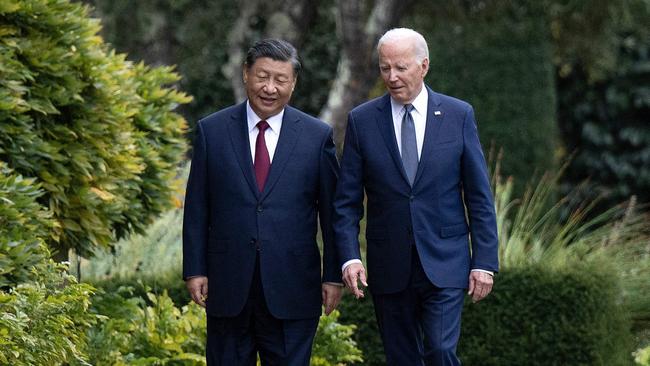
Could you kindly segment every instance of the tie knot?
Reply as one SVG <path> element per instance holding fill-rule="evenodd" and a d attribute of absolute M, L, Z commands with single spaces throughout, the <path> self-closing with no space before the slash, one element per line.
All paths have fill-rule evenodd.
<path fill-rule="evenodd" d="M 260 132 L 264 132 L 266 129 L 270 127 L 267 121 L 263 120 L 260 121 L 256 124 L 258 125 L 256 125 Z"/>
<path fill-rule="evenodd" d="M 411 104 L 405 104 L 404 107 L 406 113 L 410 113 L 414 108 L 415 107 Z"/>

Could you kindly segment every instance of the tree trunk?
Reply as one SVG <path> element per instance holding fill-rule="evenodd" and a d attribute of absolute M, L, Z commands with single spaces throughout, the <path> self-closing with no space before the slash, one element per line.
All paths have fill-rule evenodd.
<path fill-rule="evenodd" d="M 347 113 L 355 106 L 366 100 L 378 77 L 378 69 L 376 57 L 376 44 L 380 36 L 387 30 L 395 26 L 406 8 L 413 0 L 379 0 L 375 1 L 369 16 L 365 19 L 367 1 L 358 1 L 338 0 L 337 30 L 342 41 L 342 48 L 337 70 L 337 76 L 330 91 L 327 102 L 321 111 L 320 118 L 330 124 L 334 129 L 334 139 L 340 154 L 347 123 Z"/>

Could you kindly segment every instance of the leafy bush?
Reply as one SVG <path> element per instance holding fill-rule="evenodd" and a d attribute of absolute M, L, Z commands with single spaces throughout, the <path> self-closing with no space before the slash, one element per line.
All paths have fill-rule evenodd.
<path fill-rule="evenodd" d="M 563 179 L 567 186 L 573 187 L 589 176 L 593 187 L 592 192 L 601 192 L 606 194 L 603 206 L 610 206 L 628 199 L 632 195 L 636 195 L 639 201 L 645 203 L 650 202 L 650 131 L 647 117 L 650 113 L 650 70 L 647 65 L 650 61 L 650 35 L 647 26 L 642 35 L 625 33 L 618 36 L 618 58 L 615 72 L 596 82 L 592 81 L 583 67 L 576 66 L 574 70 L 563 78 L 558 79 L 560 88 L 559 97 L 559 120 L 563 139 L 569 153 L 575 153 L 571 167 Z M 646 21 L 650 16 L 650 9 L 646 5 L 637 12 L 644 15 Z"/>
<path fill-rule="evenodd" d="M 0 289 L 6 289 L 33 278 L 32 271 L 35 266 L 40 266 L 50 256 L 42 240 L 48 236 L 48 231 L 55 225 L 48 212 L 35 201 L 44 193 L 34 183 L 34 179 L 26 179 L 19 175 L 15 175 L 4 163 L 0 161 Z"/>
<path fill-rule="evenodd" d="M 362 353 L 357 347 L 357 343 L 352 338 L 355 332 L 356 325 L 343 325 L 338 322 L 340 315 L 339 310 L 335 310 L 328 316 L 322 315 L 320 318 L 314 342 L 310 364 L 314 366 L 332 366 L 345 365 L 349 363 L 359 362 L 363 362 Z"/>
<path fill-rule="evenodd" d="M 33 273 L 33 282 L 23 283 L 7 291 L 0 291 L 0 364 L 20 366 L 45 365 L 55 365 L 73 363 L 85 364 L 86 356 L 84 352 L 86 339 L 86 331 L 98 321 L 97 316 L 88 312 L 90 297 L 94 290 L 89 284 L 78 284 L 74 278 L 66 274 L 66 265 L 56 264 L 50 260 Z"/>
<path fill-rule="evenodd" d="M 141 297 L 134 297 L 131 288 L 123 287 L 114 292 L 101 292 L 94 297 L 91 312 L 100 315 L 102 320 L 97 326 L 88 331 L 88 350 L 90 362 L 94 365 L 149 365 L 154 364 L 205 365 L 204 353 L 206 330 L 204 310 L 197 305 L 192 303 L 179 309 L 173 303 L 166 293 L 158 296 L 151 293 L 147 294 L 147 301 Z"/>
<path fill-rule="evenodd" d="M 619 302 L 620 290 L 615 269 L 603 263 L 597 265 L 575 263 L 572 268 L 553 269 L 544 265 L 507 269 L 498 275 L 493 293 L 485 300 L 476 304 L 466 301 L 462 323 L 462 333 L 458 352 L 464 364 L 488 366 L 529 365 L 629 365 L 632 346 L 628 315 L 621 310 Z"/>
<path fill-rule="evenodd" d="M 43 187 L 45 194 L 37 200 L 50 209 L 55 220 L 54 234 L 47 239 L 56 244 L 64 255 L 69 247 L 84 255 L 90 255 L 95 248 L 110 246 L 115 236 L 120 237 L 133 230 L 142 230 L 153 218 L 171 205 L 169 182 L 176 165 L 183 157 L 185 149 L 183 134 L 185 121 L 172 111 L 177 105 L 190 101 L 184 94 L 164 86 L 179 79 L 169 68 L 150 69 L 142 64 L 134 65 L 110 50 L 97 35 L 99 22 L 88 17 L 88 7 L 68 0 L 9 0 L 2 3 L 0 12 L 3 22 L 0 32 L 0 149 L 0 159 L 18 174 L 32 178 Z"/>

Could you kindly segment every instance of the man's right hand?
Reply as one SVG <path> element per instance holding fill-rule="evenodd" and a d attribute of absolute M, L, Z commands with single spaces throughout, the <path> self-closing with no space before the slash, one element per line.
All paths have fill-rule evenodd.
<path fill-rule="evenodd" d="M 343 280 L 346 286 L 347 286 L 357 299 L 364 297 L 364 293 L 362 289 L 360 289 L 358 285 L 359 280 L 363 286 L 366 287 L 368 286 L 366 280 L 366 272 L 363 264 L 359 263 L 352 263 L 344 268 L 343 273 Z"/>
<path fill-rule="evenodd" d="M 208 291 L 208 278 L 205 276 L 195 276 L 197 277 L 192 277 L 186 280 L 186 286 L 188 289 L 192 299 L 194 302 L 203 307 L 206 307 L 205 300 L 207 299 Z"/>

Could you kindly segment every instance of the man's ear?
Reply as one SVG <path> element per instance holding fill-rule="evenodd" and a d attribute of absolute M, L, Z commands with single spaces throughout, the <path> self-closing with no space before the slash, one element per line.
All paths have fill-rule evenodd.
<path fill-rule="evenodd" d="M 429 60 L 428 58 L 424 58 L 422 62 L 423 73 L 422 77 L 423 79 L 426 75 L 428 71 L 429 67 Z"/>
<path fill-rule="evenodd" d="M 242 70 L 243 68 L 242 72 L 243 82 L 245 84 L 247 83 L 248 75 L 248 68 L 247 64 L 244 64 Z"/>
<path fill-rule="evenodd" d="M 297 84 L 297 77 L 296 75 L 293 79 L 292 87 L 291 91 L 293 92 Z"/>

